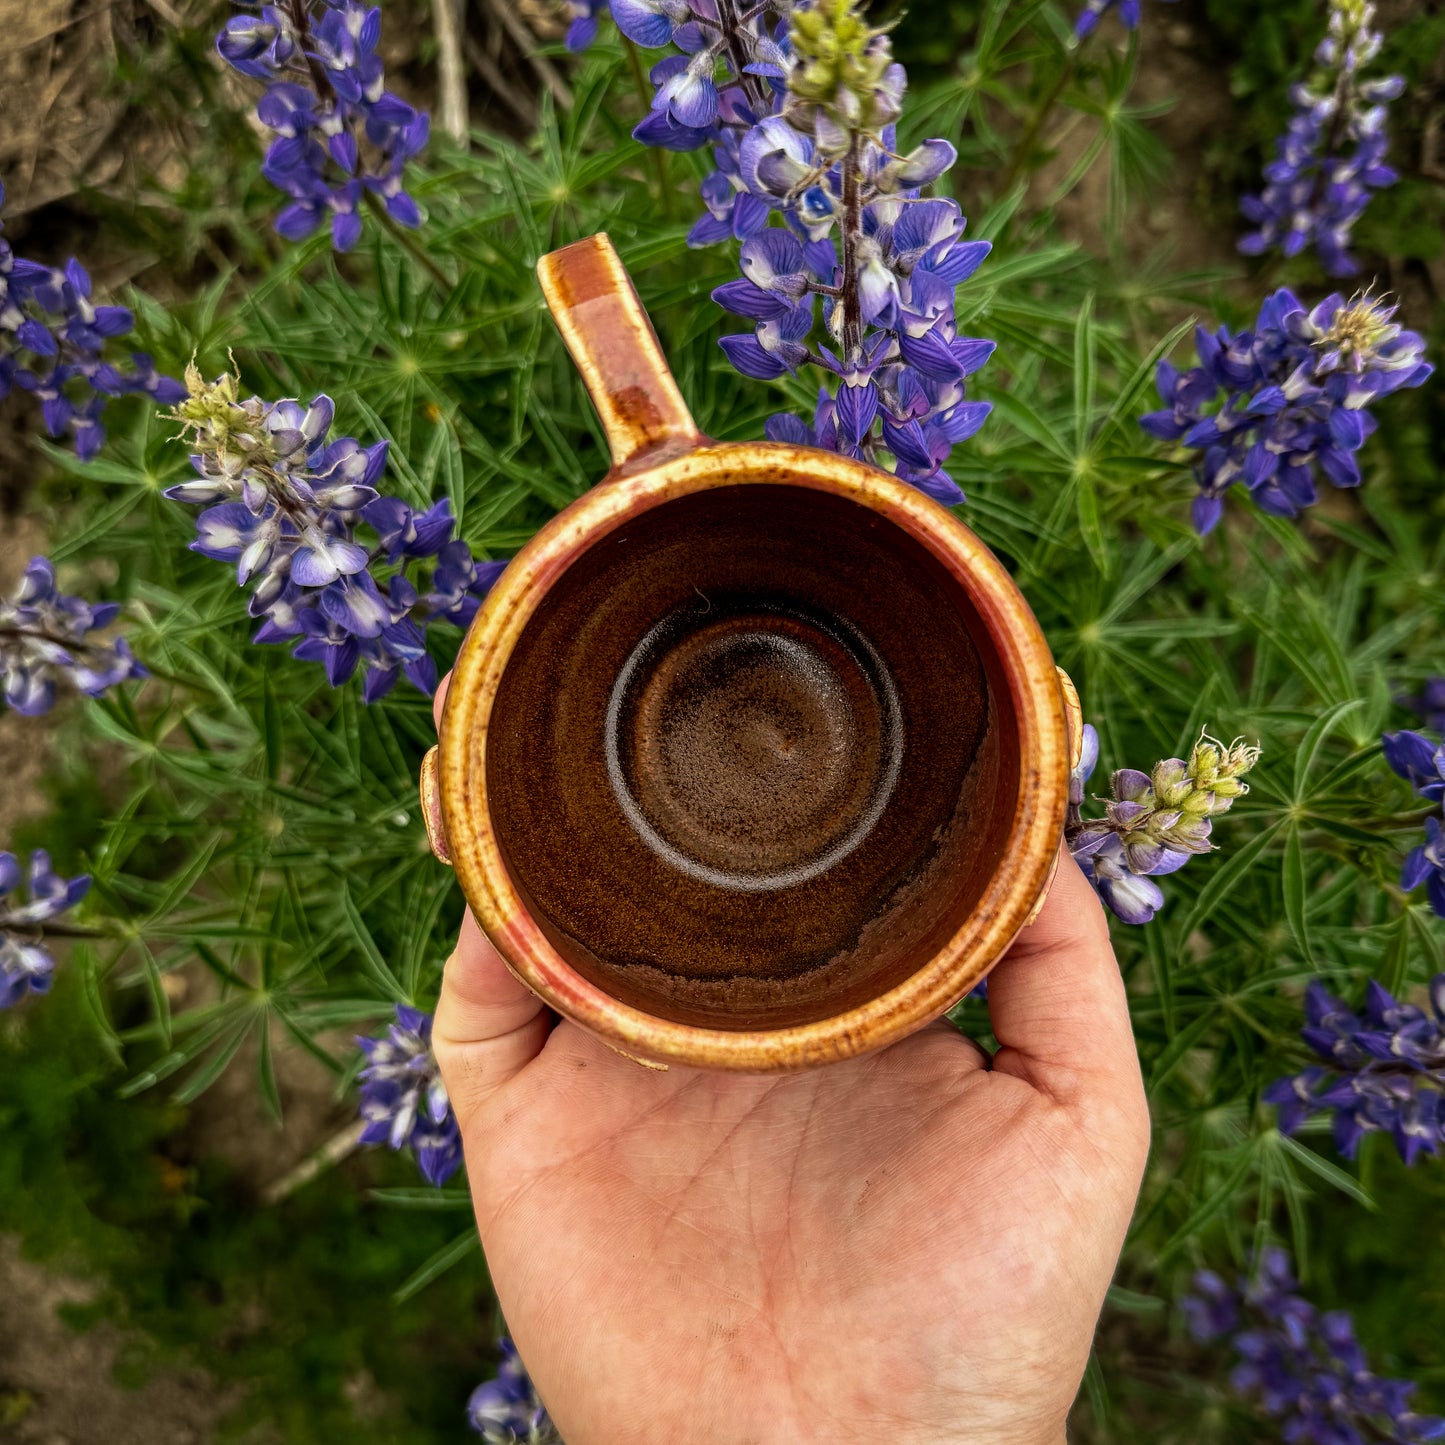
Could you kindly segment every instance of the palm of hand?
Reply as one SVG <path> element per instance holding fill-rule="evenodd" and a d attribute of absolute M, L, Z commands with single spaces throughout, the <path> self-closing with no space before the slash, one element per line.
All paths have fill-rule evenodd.
<path fill-rule="evenodd" d="M 437 1022 L 436 1048 L 464 1129 L 469 1175 L 487 1259 L 510 1329 L 568 1445 L 886 1439 L 1051 1445 L 1060 1440 L 1142 1171 L 1148 1131 L 1117 973 L 1088 887 L 1073 869 L 1062 870 L 1050 908 L 991 979 L 991 1010 L 1003 1048 L 993 1060 L 941 1022 L 878 1055 L 799 1075 L 760 1078 L 638 1068 L 570 1024 L 550 1027 L 471 926 L 452 962 Z"/>

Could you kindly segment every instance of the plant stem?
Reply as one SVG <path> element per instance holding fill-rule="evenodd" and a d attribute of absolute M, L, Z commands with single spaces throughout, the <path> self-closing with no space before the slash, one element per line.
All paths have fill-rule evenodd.
<path fill-rule="evenodd" d="M 1014 148 L 1001 190 L 1006 195 L 1017 182 L 1029 160 L 1041 133 L 1076 69 L 1078 57 L 1083 44 L 1072 48 L 1049 89 L 1038 103 L 1027 127 Z"/>
<path fill-rule="evenodd" d="M 645 114 L 650 111 L 652 100 L 647 77 L 642 65 L 640 54 L 634 42 L 624 36 L 624 45 L 634 83 Z M 652 154 L 658 194 L 666 219 L 670 221 L 675 218 L 671 195 L 667 185 L 666 162 L 660 149 L 650 148 Z"/>
<path fill-rule="evenodd" d="M 840 285 L 843 313 L 842 346 L 844 364 L 851 367 L 861 362 L 863 330 L 857 259 L 857 247 L 862 234 L 862 211 L 859 182 L 859 135 L 853 130 L 842 165 L 843 209 L 841 232 L 843 272 Z"/>
<path fill-rule="evenodd" d="M 1380 816 L 1361 820 L 1354 825 L 1366 831 L 1393 829 L 1413 829 L 1421 827 L 1431 817 L 1440 817 L 1440 808 L 1436 807 L 1392 815 Z"/>
<path fill-rule="evenodd" d="M 266 1187 L 262 1193 L 263 1202 L 270 1206 L 278 1204 L 309 1182 L 347 1158 L 359 1147 L 361 1135 L 365 1128 L 365 1121 L 357 1121 L 348 1125 L 286 1174 Z"/>
<path fill-rule="evenodd" d="M 25 932 L 36 941 L 46 937 L 57 938 L 87 939 L 113 937 L 118 936 L 108 930 L 75 925 L 52 923 L 38 923 L 31 925 L 9 925 L 4 918 L 0 916 L 0 930 L 7 930 L 17 933 Z"/>
<path fill-rule="evenodd" d="M 761 116 L 767 113 L 767 94 L 761 78 L 747 73 L 745 69 L 750 60 L 742 39 L 744 21 L 739 17 L 734 0 L 717 0 L 717 11 L 733 70 L 739 84 L 756 114 Z"/>
<path fill-rule="evenodd" d="M 312 32 L 310 17 L 305 0 L 287 0 L 287 8 L 314 88 L 319 99 L 326 99 L 334 103 L 337 98 L 335 90 L 313 50 L 315 42 Z"/>
<path fill-rule="evenodd" d="M 573 95 L 555 66 L 544 56 L 537 53 L 538 41 L 524 20 L 516 13 L 515 0 L 483 0 L 484 4 L 506 31 L 563 110 L 570 110 L 574 103 Z"/>
<path fill-rule="evenodd" d="M 366 189 L 363 193 L 364 202 L 395 242 L 423 267 L 444 291 L 455 290 L 455 283 L 445 272 L 438 263 L 416 240 L 411 233 L 394 220 L 374 192 Z"/>
<path fill-rule="evenodd" d="M 461 33 L 464 27 L 463 0 L 433 0 L 433 16 L 438 49 L 438 121 L 440 129 L 459 145 L 466 146 L 468 129 L 467 81 L 462 52 Z"/>

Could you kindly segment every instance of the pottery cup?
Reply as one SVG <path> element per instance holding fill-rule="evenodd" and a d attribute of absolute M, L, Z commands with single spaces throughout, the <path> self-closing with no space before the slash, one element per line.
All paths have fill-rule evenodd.
<path fill-rule="evenodd" d="M 955 515 L 883 471 L 831 452 L 775 443 L 716 443 L 699 434 L 611 242 L 600 234 L 543 257 L 538 266 L 544 296 L 596 407 L 614 461 L 608 476 L 544 527 L 504 570 L 464 640 L 421 791 L 432 846 L 455 870 L 474 915 L 512 972 L 559 1013 L 641 1062 L 762 1071 L 823 1064 L 882 1047 L 942 1014 L 985 975 L 1041 903 L 1058 857 L 1078 706 L 1023 598 L 998 560 Z"/>

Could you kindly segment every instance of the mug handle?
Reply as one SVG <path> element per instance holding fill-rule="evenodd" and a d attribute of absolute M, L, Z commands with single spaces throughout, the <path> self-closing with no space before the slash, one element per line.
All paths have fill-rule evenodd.
<path fill-rule="evenodd" d="M 707 440 L 699 431 L 666 362 L 649 318 L 608 235 L 599 233 L 542 256 L 536 267 L 546 304 L 581 375 L 603 428 L 613 466 L 602 484 L 696 448 Z M 440 861 L 451 866 L 452 854 L 442 821 L 436 746 L 424 756 L 419 782 L 422 813 L 431 849 Z"/>
<path fill-rule="evenodd" d="M 701 445 L 706 440 L 698 430 L 666 362 L 649 319 L 608 235 L 599 233 L 542 256 L 536 268 L 547 305 L 584 382 L 606 436 L 613 463 L 609 479 L 650 466 Z"/>

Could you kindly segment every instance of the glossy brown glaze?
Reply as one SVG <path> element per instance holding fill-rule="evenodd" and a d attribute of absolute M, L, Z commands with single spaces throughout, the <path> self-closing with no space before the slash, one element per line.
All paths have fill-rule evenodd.
<path fill-rule="evenodd" d="M 1060 686 L 1038 626 L 1001 565 L 956 518 L 888 474 L 831 453 L 774 444 L 713 445 L 698 437 L 611 245 L 596 236 L 541 261 L 543 288 L 606 428 L 616 465 L 609 478 L 542 529 L 504 572 L 463 643 L 449 696 L 435 774 L 441 829 L 472 910 L 511 969 L 557 1010 L 638 1059 L 750 1070 L 804 1067 L 883 1046 L 941 1013 L 991 967 L 1035 908 L 1056 860 L 1066 800 L 1070 742 Z"/>
<path fill-rule="evenodd" d="M 938 928 L 976 900 L 1001 844 L 999 796 L 1012 797 L 1018 780 L 989 731 L 989 686 L 975 635 L 990 647 L 967 597 L 916 541 L 856 502 L 786 486 L 747 485 L 688 495 L 651 510 L 588 550 L 552 587 L 517 642 L 493 707 L 487 781 L 490 809 L 506 866 L 560 953 L 598 985 L 666 1018 L 743 1029 L 820 1018 L 901 982 L 940 941 Z"/>

